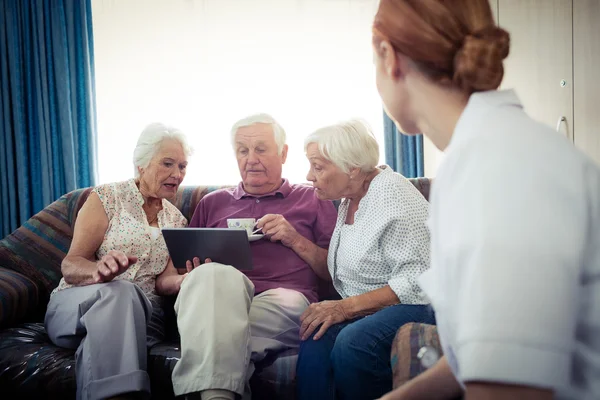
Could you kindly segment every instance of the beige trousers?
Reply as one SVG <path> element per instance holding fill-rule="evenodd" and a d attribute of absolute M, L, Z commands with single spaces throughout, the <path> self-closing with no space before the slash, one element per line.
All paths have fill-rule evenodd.
<path fill-rule="evenodd" d="M 178 327 L 181 338 L 181 358 L 173 370 L 172 377 L 174 392 L 176 396 L 208 389 L 224 389 L 243 395 L 245 387 L 254 370 L 254 363 L 261 361 L 270 353 L 299 347 L 299 318 L 309 304 L 304 295 L 294 290 L 280 288 L 269 290 L 254 296 L 254 286 L 248 278 L 233 267 L 217 263 L 203 264 L 191 272 L 183 282 L 175 305 Z"/>

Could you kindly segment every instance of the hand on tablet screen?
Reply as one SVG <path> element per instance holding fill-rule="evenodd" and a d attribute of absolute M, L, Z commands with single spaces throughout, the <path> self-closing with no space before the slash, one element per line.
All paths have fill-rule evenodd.
<path fill-rule="evenodd" d="M 198 257 L 194 257 L 192 261 L 188 260 L 186 262 L 186 270 L 188 273 L 192 271 L 192 270 L 200 265 L 200 261 Z"/>
<path fill-rule="evenodd" d="M 194 257 L 192 261 L 188 260 L 186 262 L 186 270 L 188 273 L 190 272 L 197 267 L 200 266 L 200 260 L 198 257 Z M 211 263 L 212 261 L 210 258 L 206 258 L 204 263 Z"/>

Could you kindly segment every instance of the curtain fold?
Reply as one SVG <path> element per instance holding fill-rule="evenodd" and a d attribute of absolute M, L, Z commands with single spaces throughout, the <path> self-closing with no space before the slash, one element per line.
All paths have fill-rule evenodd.
<path fill-rule="evenodd" d="M 398 131 L 395 123 L 383 112 L 384 124 L 384 143 L 386 164 L 388 164 L 394 171 L 398 172 L 408 178 L 424 177 L 424 166 L 423 135 L 405 135 Z"/>
<path fill-rule="evenodd" d="M 0 238 L 6 236 L 34 214 L 66 192 L 95 184 L 97 177 L 97 149 L 91 0 L 55 0 L 51 1 L 31 0 L 2 0 L 0 7 Z"/>

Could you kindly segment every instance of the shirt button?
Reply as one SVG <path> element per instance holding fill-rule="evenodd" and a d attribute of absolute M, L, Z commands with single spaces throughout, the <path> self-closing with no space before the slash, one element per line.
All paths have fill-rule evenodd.
<path fill-rule="evenodd" d="M 258 199 L 256 199 L 256 203 L 259 203 L 261 201 Z"/>

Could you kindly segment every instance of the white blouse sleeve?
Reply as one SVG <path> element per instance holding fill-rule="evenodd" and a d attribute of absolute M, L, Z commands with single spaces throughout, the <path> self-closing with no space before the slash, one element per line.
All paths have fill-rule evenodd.
<path fill-rule="evenodd" d="M 429 236 L 425 229 L 413 229 L 407 220 L 393 220 L 389 225 L 382 237 L 382 247 L 386 263 L 391 266 L 391 274 L 388 284 L 403 304 L 429 304 L 417 281 L 418 277 L 429 268 Z"/>
<path fill-rule="evenodd" d="M 556 387 L 567 383 L 570 373 L 571 353 L 574 343 L 579 295 L 578 290 L 586 228 L 584 195 L 577 190 L 582 186 L 567 181 L 580 179 L 575 170 L 559 175 L 537 173 L 499 150 L 471 156 L 460 163 L 466 178 L 451 182 L 452 187 L 439 200 L 445 217 L 440 226 L 441 249 L 441 266 L 449 272 L 447 305 L 455 317 L 455 353 L 462 381 L 488 381 L 542 387 Z M 490 160 L 490 153 L 504 159 Z"/>
<path fill-rule="evenodd" d="M 395 194 L 382 205 L 382 209 L 388 209 L 391 216 L 380 239 L 385 263 L 392 268 L 388 283 L 403 304 L 429 304 L 417 281 L 418 277 L 430 267 L 430 238 L 427 223 L 429 206 L 427 202 L 417 190 L 410 186 L 408 191 L 406 187 L 395 188 Z"/>

